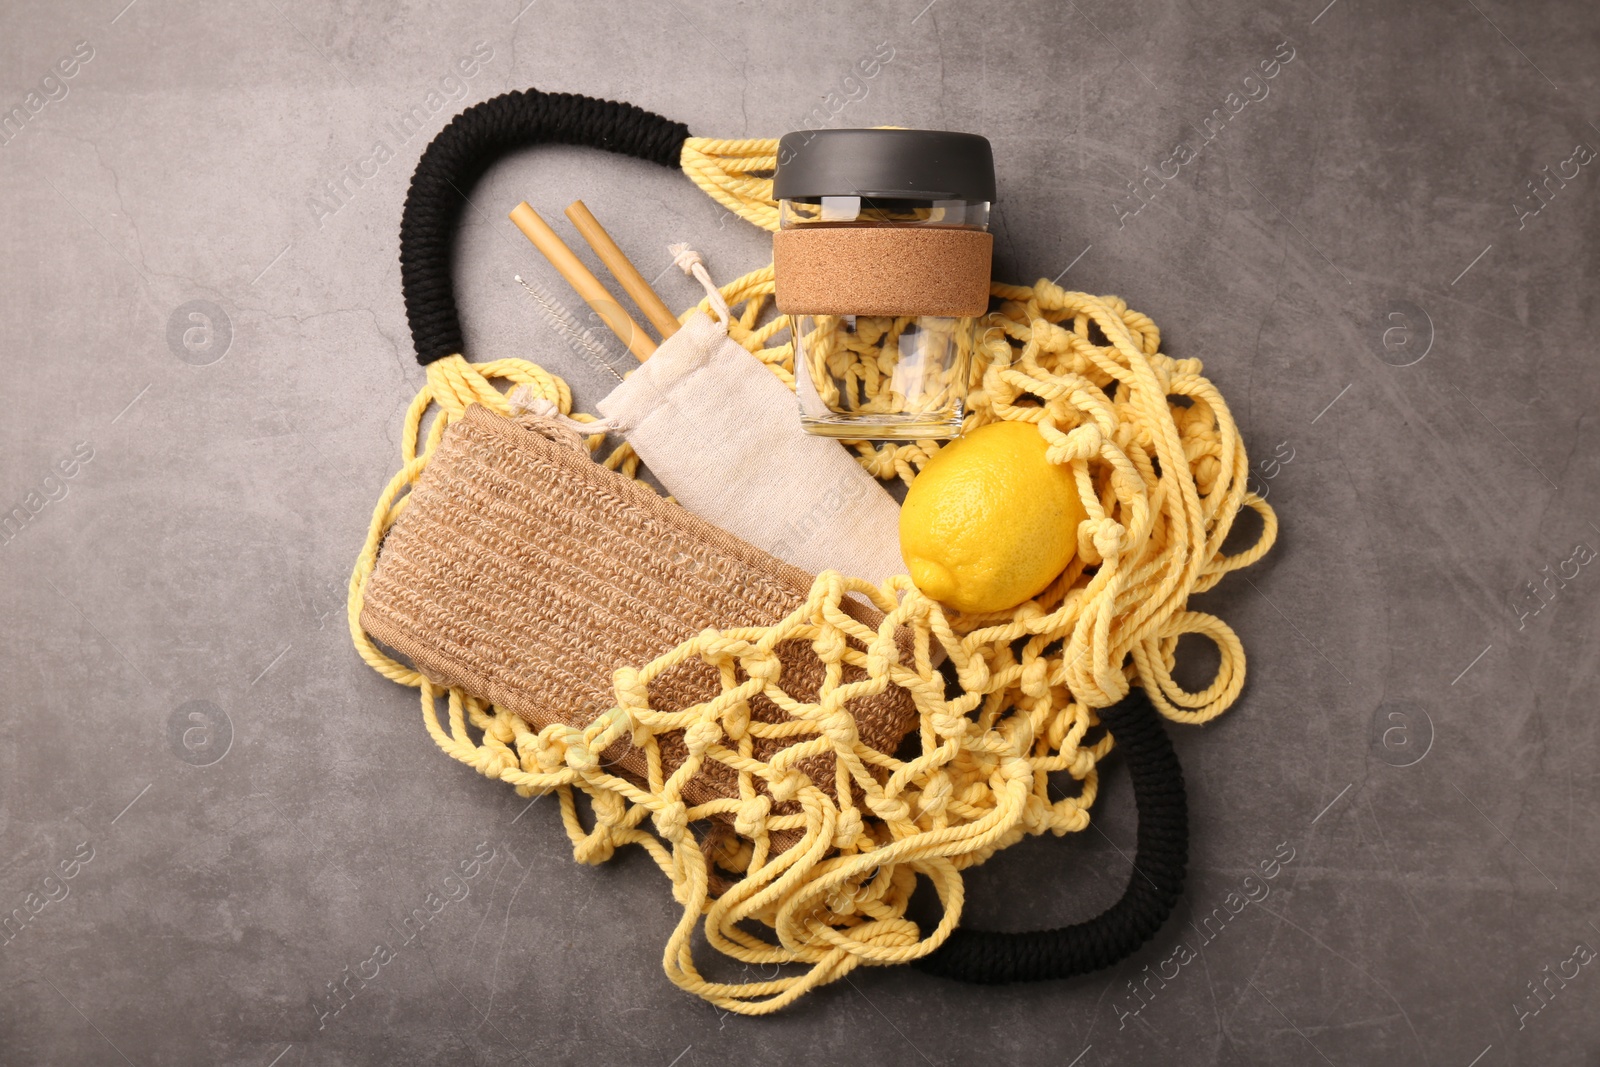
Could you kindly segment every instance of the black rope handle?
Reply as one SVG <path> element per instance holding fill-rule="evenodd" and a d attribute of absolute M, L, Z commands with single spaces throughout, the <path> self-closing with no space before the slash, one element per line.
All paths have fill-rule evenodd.
<path fill-rule="evenodd" d="M 419 362 L 424 365 L 462 351 L 463 343 L 451 272 L 452 244 L 462 207 L 474 184 L 493 163 L 512 150 L 540 144 L 584 145 L 627 155 L 675 168 L 689 128 L 630 104 L 565 93 L 548 93 L 532 89 L 509 92 L 478 104 L 457 115 L 426 147 L 413 175 L 403 211 L 400 235 L 400 260 L 404 302 Z"/>
<path fill-rule="evenodd" d="M 993 984 L 1061 979 L 1109 967 L 1132 954 L 1159 930 L 1171 913 L 1183 889 L 1188 853 L 1187 803 L 1181 767 L 1157 712 L 1143 692 L 1136 689 L 1118 705 L 1101 713 L 1101 719 L 1111 733 L 1130 770 L 1138 819 L 1136 866 L 1122 897 L 1098 917 L 1057 929 L 1019 933 L 980 931 L 961 925 L 939 949 L 912 965 L 930 974 L 968 982 Z"/>

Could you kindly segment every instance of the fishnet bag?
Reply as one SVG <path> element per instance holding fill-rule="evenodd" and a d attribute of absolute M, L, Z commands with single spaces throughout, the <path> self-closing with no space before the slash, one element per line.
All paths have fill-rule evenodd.
<path fill-rule="evenodd" d="M 1107 965 L 1131 952 L 1161 926 L 1181 891 L 1187 843 L 1182 777 L 1160 719 L 1204 723 L 1232 705 L 1244 683 L 1243 649 L 1223 620 L 1187 609 L 1187 598 L 1264 555 L 1277 533 L 1271 508 L 1244 489 L 1249 463 L 1225 403 L 1196 360 L 1163 356 L 1155 324 L 1117 299 L 1065 291 L 1049 282 L 991 289 L 998 303 L 970 372 L 968 429 L 1003 418 L 1034 423 L 1050 444 L 1050 457 L 1074 471 L 1088 512 L 1073 565 L 1039 597 L 1008 611 L 970 617 L 947 612 L 898 574 L 880 585 L 826 571 L 816 577 L 802 606 L 772 626 L 703 631 L 649 662 L 612 672 L 610 709 L 581 730 L 560 721 L 535 731 L 521 715 L 457 686 L 445 687 L 386 654 L 359 625 L 378 550 L 445 435 L 475 405 L 509 415 L 497 378 L 524 385 L 565 415 L 572 410 L 566 383 L 525 361 L 465 362 L 449 273 L 449 246 L 461 195 L 491 161 L 512 148 L 550 142 L 587 144 L 682 168 L 715 199 L 747 219 L 773 228 L 770 178 L 777 142 L 689 139 L 685 127 L 626 105 L 528 89 L 464 111 L 429 146 L 416 170 L 402 226 L 402 270 L 408 317 L 428 382 L 407 413 L 400 469 L 380 499 L 351 583 L 351 631 L 362 657 L 386 676 L 420 690 L 427 730 L 447 753 L 527 795 L 555 792 L 578 860 L 601 863 L 620 844 L 643 846 L 667 875 L 683 911 L 662 960 L 675 984 L 721 1007 L 750 1015 L 771 1012 L 860 965 L 912 962 L 943 976 L 985 982 L 1057 978 Z M 1140 817 L 1137 868 L 1121 901 L 1098 917 L 1057 930 L 1011 935 L 956 928 L 963 904 L 963 873 L 1023 836 L 1083 830 L 1097 792 L 1097 765 L 1116 744 L 1127 756 Z M 601 762 L 615 742 L 682 728 L 685 745 L 752 783 L 739 797 L 690 806 L 683 793 L 687 761 L 657 789 L 641 787 Z M 723 287 L 731 335 L 792 386 L 792 350 L 771 312 L 770 266 Z M 863 743 L 845 704 L 902 690 L 917 709 L 915 733 L 892 755 Z M 650 681 L 699 658 L 718 669 L 722 693 L 677 716 L 651 704 Z M 741 707 L 760 694 L 811 735 L 764 762 L 733 748 L 751 732 Z M 1222 655 L 1213 684 L 1187 693 L 1172 678 L 1178 640 L 1187 633 L 1209 637 Z M 808 643 L 825 667 L 815 703 L 786 691 L 773 649 L 787 640 Z M 915 476 L 932 445 L 857 446 L 863 467 L 880 478 Z M 748 968 L 778 965 L 777 977 L 726 983 L 700 974 L 692 948 L 700 933 L 711 949 Z M 1264 528 L 1253 548 L 1228 556 L 1221 547 L 1242 508 L 1259 512 Z M 905 917 L 913 888 L 925 878 L 945 909 L 925 927 Z M 832 752 L 833 791 L 797 768 L 798 760 Z M 858 597 L 883 614 L 875 630 L 846 609 Z M 629 475 L 638 461 L 624 445 L 604 462 Z M 695 832 L 732 808 L 735 833 Z M 423 438 L 422 417 L 436 405 L 441 416 Z M 1051 779 L 1061 771 L 1077 786 L 1062 794 Z"/>

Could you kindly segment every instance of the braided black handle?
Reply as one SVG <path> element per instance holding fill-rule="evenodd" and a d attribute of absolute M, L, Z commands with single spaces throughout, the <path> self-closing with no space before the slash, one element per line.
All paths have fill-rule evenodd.
<path fill-rule="evenodd" d="M 686 126 L 626 103 L 530 89 L 507 93 L 464 110 L 431 141 L 418 162 L 405 202 L 400 233 L 400 258 L 404 302 L 419 362 L 424 365 L 462 351 L 463 343 L 451 272 L 451 252 L 457 221 L 472 186 L 491 164 L 512 150 L 539 144 L 584 145 L 633 156 L 670 167 L 677 166 L 683 141 L 690 135 Z"/>
<path fill-rule="evenodd" d="M 1100 714 L 1130 769 L 1138 818 L 1136 865 L 1122 898 L 1094 919 L 1057 929 L 1019 933 L 980 931 L 960 926 L 938 950 L 913 965 L 930 974 L 969 982 L 992 984 L 1059 979 L 1098 970 L 1119 962 L 1142 946 L 1166 921 L 1183 890 L 1188 851 L 1187 803 L 1181 768 L 1159 715 L 1142 691 L 1136 689 L 1118 705 Z"/>

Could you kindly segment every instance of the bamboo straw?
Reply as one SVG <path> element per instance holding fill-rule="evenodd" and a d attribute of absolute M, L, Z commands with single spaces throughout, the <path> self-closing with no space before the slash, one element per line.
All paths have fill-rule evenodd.
<path fill-rule="evenodd" d="M 638 323 L 634 321 L 554 231 L 525 201 L 510 212 L 510 218 L 551 264 L 641 362 L 654 353 L 656 344 Z"/>
<path fill-rule="evenodd" d="M 600 223 L 580 199 L 567 206 L 565 214 L 592 249 L 665 340 L 679 330 L 679 321 Z"/>

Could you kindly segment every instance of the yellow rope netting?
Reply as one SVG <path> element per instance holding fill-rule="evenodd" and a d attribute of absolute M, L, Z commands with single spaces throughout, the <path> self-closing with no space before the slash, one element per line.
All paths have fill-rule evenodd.
<path fill-rule="evenodd" d="M 665 948 L 664 969 L 675 984 L 725 1009 L 746 1014 L 769 1013 L 860 965 L 906 962 L 937 949 L 961 917 L 962 872 L 1025 836 L 1085 829 L 1110 737 L 1089 740 L 1098 709 L 1115 704 L 1135 682 L 1175 722 L 1203 723 L 1230 707 L 1245 682 L 1244 649 L 1223 620 L 1187 609 L 1188 598 L 1265 554 L 1277 534 L 1273 510 L 1246 488 L 1249 460 L 1227 406 L 1196 360 L 1162 356 L 1155 324 L 1117 299 L 1070 292 L 1042 279 L 1032 287 L 994 284 L 1000 308 L 989 316 L 970 371 L 967 428 L 1005 419 L 1035 423 L 1050 443 L 1049 457 L 1072 468 L 1088 512 L 1073 565 L 1041 596 L 1007 612 L 959 616 L 924 597 L 903 574 L 881 588 L 828 571 L 818 577 L 803 608 L 775 626 L 706 631 L 651 663 L 615 672 L 613 708 L 583 730 L 558 724 L 536 731 L 512 712 L 432 682 L 379 649 L 358 624 L 365 588 L 384 538 L 447 426 L 475 402 L 509 413 L 496 379 L 524 385 L 568 414 L 572 399 L 565 382 L 523 359 L 470 364 L 459 355 L 435 362 L 405 417 L 401 467 L 379 499 L 349 586 L 349 624 L 359 654 L 386 678 L 419 689 L 426 728 L 444 752 L 528 796 L 555 792 L 578 861 L 600 864 L 627 843 L 645 848 L 669 878 L 683 913 Z M 749 221 L 775 229 L 770 179 L 777 142 L 688 140 L 682 167 L 713 198 Z M 766 266 L 721 290 L 737 313 L 729 333 L 792 386 L 793 354 L 771 309 L 772 269 Z M 919 708 L 919 754 L 903 761 L 861 744 L 846 703 L 903 686 Z M 705 704 L 669 712 L 648 706 L 649 680 L 696 656 L 722 670 L 723 693 Z M 798 701 L 783 690 L 775 645 L 795 638 L 813 643 L 827 676 L 815 702 Z M 1189 633 L 1215 642 L 1221 661 L 1211 686 L 1187 693 L 1172 678 L 1178 641 Z M 862 464 L 878 477 L 910 480 L 936 449 L 932 442 L 857 446 Z M 691 950 L 698 929 L 712 949 L 748 967 L 771 968 L 776 977 L 738 983 L 703 978 Z M 681 786 L 711 759 L 737 772 L 739 797 L 686 805 Z M 646 753 L 650 771 L 643 786 L 611 773 L 599 754 L 624 737 Z M 929 879 L 944 906 L 942 921 L 925 931 L 905 917 L 918 876 Z M 1259 512 L 1264 530 L 1250 550 L 1225 556 L 1221 548 L 1242 506 Z M 870 598 L 887 616 L 876 632 L 855 621 L 839 605 L 852 592 Z M 689 759 L 665 776 L 657 734 L 683 730 Z M 830 752 L 838 771 L 830 794 L 797 768 L 801 760 Z M 793 721 L 775 725 L 752 721 L 748 702 L 760 693 L 774 701 Z M 751 755 L 756 737 L 791 737 L 795 742 L 766 763 Z M 1049 774 L 1064 771 L 1080 784 L 1077 797 L 1053 795 Z M 638 460 L 623 444 L 604 463 L 632 477 Z M 960 693 L 948 698 L 936 648 L 960 681 Z M 713 816 L 732 821 L 733 832 L 695 833 Z M 899 626 L 916 637 L 909 660 L 894 640 Z M 776 851 L 772 834 L 799 831 L 799 843 Z M 843 682 L 845 665 L 863 669 L 863 681 Z M 799 812 L 776 814 L 772 804 L 795 801 Z M 424 436 L 423 419 L 436 404 L 439 414 Z"/>

